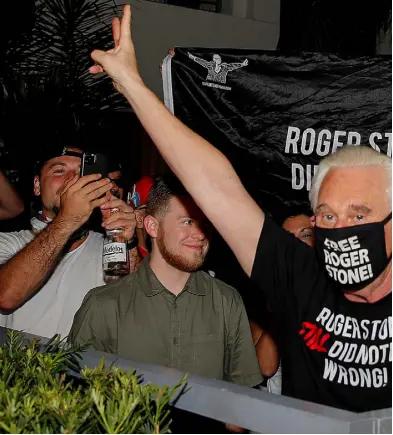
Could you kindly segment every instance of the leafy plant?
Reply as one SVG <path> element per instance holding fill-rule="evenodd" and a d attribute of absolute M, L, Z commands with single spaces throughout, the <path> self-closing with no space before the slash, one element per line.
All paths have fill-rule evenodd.
<path fill-rule="evenodd" d="M 149 384 L 141 384 L 141 378 L 134 371 L 126 372 L 118 368 L 105 366 L 103 361 L 94 369 L 86 368 L 80 369 L 79 362 L 81 358 L 80 354 L 87 347 L 73 347 L 63 342 L 56 336 L 44 345 L 35 340 L 25 345 L 21 333 L 8 331 L 9 342 L 0 347 L 0 433 L 110 433 L 114 434 L 129 433 L 169 433 L 170 422 L 168 405 L 186 379 L 182 378 L 174 387 L 160 387 Z"/>

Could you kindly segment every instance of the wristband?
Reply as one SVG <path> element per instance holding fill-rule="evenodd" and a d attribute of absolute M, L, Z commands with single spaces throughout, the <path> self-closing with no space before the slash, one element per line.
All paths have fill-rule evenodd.
<path fill-rule="evenodd" d="M 127 249 L 130 250 L 131 250 L 137 247 L 138 245 L 138 239 L 136 234 L 134 234 L 133 238 L 129 241 L 127 243 Z"/>

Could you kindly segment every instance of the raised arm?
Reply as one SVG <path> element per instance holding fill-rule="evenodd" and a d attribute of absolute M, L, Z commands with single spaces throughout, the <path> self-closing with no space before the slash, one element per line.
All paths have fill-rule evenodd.
<path fill-rule="evenodd" d="M 187 127 L 168 111 L 158 98 L 145 86 L 138 72 L 134 48 L 131 38 L 131 10 L 129 6 L 125 6 L 121 23 L 116 17 L 113 21 L 113 32 L 115 47 L 108 52 L 94 51 L 91 57 L 98 63 L 89 69 L 93 74 L 105 71 L 113 78 L 116 89 L 124 94 L 165 160 L 206 215 L 221 234 L 234 252 L 245 272 L 250 275 L 253 264 L 258 241 L 264 221 L 264 214 L 246 191 L 230 163 L 224 155 L 205 140 Z"/>
<path fill-rule="evenodd" d="M 24 209 L 24 205 L 18 194 L 2 172 L 0 170 L 0 220 L 10 219 L 17 216 L 22 213 Z"/>
<path fill-rule="evenodd" d="M 243 62 L 239 63 L 235 63 L 225 64 L 227 65 L 228 71 L 232 71 L 243 67 L 248 65 L 248 59 L 245 59 Z"/>
<path fill-rule="evenodd" d="M 62 196 L 61 210 L 58 215 L 48 227 L 43 230 L 37 237 L 14 256 L 6 263 L 0 267 L 0 309 L 5 310 L 15 309 L 41 287 L 57 263 L 59 256 L 72 233 L 80 227 L 89 217 L 94 208 L 99 206 L 107 201 L 107 197 L 99 198 L 111 188 L 109 180 L 105 179 L 94 182 L 99 176 L 91 175 L 82 178 L 73 184 Z"/>
<path fill-rule="evenodd" d="M 195 56 L 188 52 L 188 54 L 189 58 L 193 60 L 197 63 L 206 68 L 209 68 L 211 62 L 205 60 L 201 58 Z"/>

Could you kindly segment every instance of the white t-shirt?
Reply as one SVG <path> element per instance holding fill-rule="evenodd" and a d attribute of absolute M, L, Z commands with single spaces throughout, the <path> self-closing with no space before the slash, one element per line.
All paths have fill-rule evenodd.
<path fill-rule="evenodd" d="M 277 371 L 272 377 L 268 379 L 267 384 L 267 388 L 269 392 L 276 394 L 281 394 L 282 386 L 282 373 L 281 362 L 280 364 Z"/>
<path fill-rule="evenodd" d="M 51 337 L 57 333 L 63 337 L 67 336 L 71 328 L 74 316 L 88 291 L 95 287 L 104 285 L 102 263 L 103 235 L 91 231 L 86 240 L 76 249 L 64 256 L 52 273 L 45 285 L 32 297 L 14 312 L 6 315 L 0 314 L 0 326 L 23 331 L 45 337 Z M 3 264 L 35 238 L 31 231 L 25 230 L 20 232 L 0 233 L 0 264 Z"/>

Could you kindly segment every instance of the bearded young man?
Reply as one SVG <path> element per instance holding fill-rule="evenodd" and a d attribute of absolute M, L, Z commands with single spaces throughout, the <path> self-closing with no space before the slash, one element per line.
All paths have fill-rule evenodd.
<path fill-rule="evenodd" d="M 138 270 L 117 283 L 95 289 L 89 293 L 75 317 L 69 338 L 72 343 L 91 343 L 95 349 L 115 354 L 135 361 L 162 365 L 212 378 L 221 379 L 251 387 L 258 385 L 262 381 L 245 309 L 240 296 L 236 290 L 202 271 L 198 270 L 203 263 L 209 248 L 209 243 L 206 218 L 178 181 L 172 178 L 158 178 L 152 188 L 149 196 L 144 224 L 147 232 L 152 240 L 152 252 L 141 264 Z"/>

